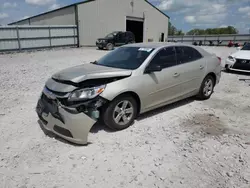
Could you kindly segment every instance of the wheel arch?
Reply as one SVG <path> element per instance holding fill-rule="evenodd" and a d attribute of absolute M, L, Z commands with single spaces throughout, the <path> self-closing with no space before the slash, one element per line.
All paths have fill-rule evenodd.
<path fill-rule="evenodd" d="M 121 93 L 116 96 L 112 101 L 118 98 L 126 95 L 130 95 L 131 96 L 135 99 L 138 106 L 136 107 L 138 107 L 137 110 L 137 115 L 139 115 L 141 111 L 141 100 L 139 96 L 136 92 L 131 91 L 128 91 Z"/>
<path fill-rule="evenodd" d="M 213 84 L 216 84 L 217 80 L 216 74 L 213 72 L 211 72 L 207 74 L 205 78 L 208 76 L 212 76 L 214 80 L 215 83 Z"/>

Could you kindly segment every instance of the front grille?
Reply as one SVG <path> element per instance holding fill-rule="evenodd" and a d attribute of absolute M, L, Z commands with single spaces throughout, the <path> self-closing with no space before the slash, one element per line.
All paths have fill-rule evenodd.
<path fill-rule="evenodd" d="M 61 127 L 60 127 L 56 125 L 54 127 L 54 131 L 56 131 L 58 133 L 67 137 L 73 138 L 73 137 L 70 131 Z"/>
<path fill-rule="evenodd" d="M 42 94 L 41 99 L 43 102 L 45 106 L 44 111 L 44 112 L 48 114 L 51 113 L 51 115 L 55 118 L 59 120 L 63 123 L 64 123 L 64 120 L 58 111 L 58 104 L 57 100 L 54 100 L 49 98 L 44 94 Z"/>
<path fill-rule="evenodd" d="M 56 101 L 49 98 L 43 93 L 42 94 L 41 99 L 48 103 L 53 105 Z"/>
<path fill-rule="evenodd" d="M 54 94 L 58 97 L 63 97 L 69 93 L 65 92 L 60 92 L 54 91 L 46 87 L 47 91 L 48 90 Z"/>
<path fill-rule="evenodd" d="M 242 59 L 236 59 L 236 62 L 233 67 L 234 69 L 249 70 L 250 70 L 250 60 Z"/>

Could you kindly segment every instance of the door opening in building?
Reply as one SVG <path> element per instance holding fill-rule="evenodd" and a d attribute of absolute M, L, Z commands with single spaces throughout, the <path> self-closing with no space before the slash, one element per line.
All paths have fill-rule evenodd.
<path fill-rule="evenodd" d="M 143 21 L 138 21 L 126 20 L 126 30 L 132 32 L 135 36 L 135 42 L 143 42 Z"/>
<path fill-rule="evenodd" d="M 161 33 L 161 41 L 159 42 L 164 42 L 164 33 Z"/>

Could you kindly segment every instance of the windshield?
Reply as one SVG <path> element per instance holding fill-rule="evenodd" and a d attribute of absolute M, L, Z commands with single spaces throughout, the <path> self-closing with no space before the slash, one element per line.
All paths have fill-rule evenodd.
<path fill-rule="evenodd" d="M 142 64 L 146 59 L 152 52 L 155 49 L 151 48 L 147 48 L 131 47 L 121 47 L 109 53 L 103 57 L 99 60 L 98 60 L 96 64 L 98 65 L 110 67 L 117 68 L 125 69 L 134 70 L 141 66 Z"/>
<path fill-rule="evenodd" d="M 245 44 L 241 50 L 248 50 L 249 52 L 250 48 L 250 43 L 246 43 L 248 44 Z"/>
<path fill-rule="evenodd" d="M 112 38 L 117 35 L 118 32 L 114 32 L 109 34 L 104 38 Z"/>

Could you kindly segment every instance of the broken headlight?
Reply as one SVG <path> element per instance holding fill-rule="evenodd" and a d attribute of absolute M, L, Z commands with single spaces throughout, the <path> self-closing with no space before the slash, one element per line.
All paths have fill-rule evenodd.
<path fill-rule="evenodd" d="M 105 89 L 106 85 L 102 85 L 100 86 L 89 88 L 82 89 L 74 91 L 71 93 L 68 99 L 70 101 L 78 101 L 92 99 L 96 97 L 102 93 Z"/>

